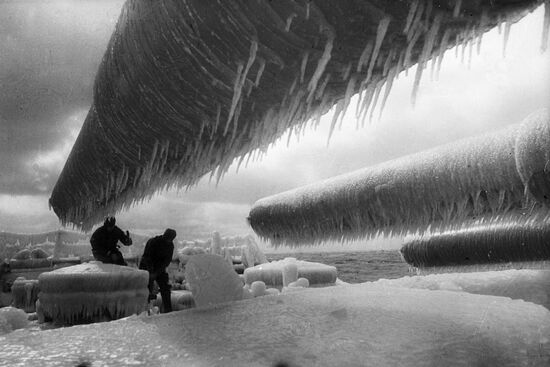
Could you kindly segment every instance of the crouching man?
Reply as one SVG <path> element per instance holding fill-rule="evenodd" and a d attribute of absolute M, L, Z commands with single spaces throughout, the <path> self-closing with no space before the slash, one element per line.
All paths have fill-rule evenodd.
<path fill-rule="evenodd" d="M 164 312 L 172 312 L 171 301 L 171 294 L 168 275 L 166 269 L 170 264 L 173 255 L 174 247 L 173 241 L 176 236 L 176 231 L 172 229 L 166 229 L 163 235 L 156 236 L 147 241 L 139 266 L 140 269 L 149 271 L 149 301 L 157 297 L 152 293 L 155 280 L 158 285 L 162 299 Z"/>
<path fill-rule="evenodd" d="M 128 231 L 125 234 L 120 228 L 116 226 L 116 221 L 115 217 L 107 217 L 104 222 L 103 226 L 99 227 L 91 236 L 90 241 L 92 248 L 92 253 L 95 259 L 104 263 L 111 264 L 122 265 L 126 266 L 127 264 L 118 246 L 119 241 L 125 246 L 132 246 L 132 240 Z"/>

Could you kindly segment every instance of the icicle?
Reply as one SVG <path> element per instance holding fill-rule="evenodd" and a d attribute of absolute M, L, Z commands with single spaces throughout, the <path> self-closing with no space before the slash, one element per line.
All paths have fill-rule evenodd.
<path fill-rule="evenodd" d="M 344 105 L 344 101 L 340 100 L 337 104 L 335 110 L 331 123 L 329 131 L 329 133 L 327 141 L 327 147 L 329 146 L 330 140 L 334 130 L 338 118 L 343 109 Z"/>
<path fill-rule="evenodd" d="M 487 9 L 483 8 L 481 16 L 481 19 L 478 28 L 478 32 L 479 34 L 477 42 L 477 50 L 476 48 L 477 55 L 479 55 L 481 51 L 481 47 L 483 36 L 484 31 L 488 21 Z"/>
<path fill-rule="evenodd" d="M 461 48 L 461 64 L 464 64 L 465 60 L 465 55 L 467 46 L 469 42 L 465 41 L 464 41 Z"/>
<path fill-rule="evenodd" d="M 240 100 L 242 89 L 246 80 L 247 74 L 255 60 L 258 47 L 258 42 L 254 39 L 251 44 L 249 58 L 246 67 L 243 67 L 243 63 L 239 63 L 236 80 L 234 87 L 234 92 L 231 106 L 226 124 L 223 135 L 225 136 L 228 130 L 230 124 L 233 118 L 236 107 Z M 235 120 L 235 125 L 238 122 Z"/>
<path fill-rule="evenodd" d="M 300 83 L 304 83 L 304 80 L 305 72 L 309 56 L 309 52 L 307 52 L 303 55 L 302 60 L 301 67 L 300 72 L 301 70 L 300 77 Z"/>
<path fill-rule="evenodd" d="M 455 5 L 453 12 L 453 17 L 455 18 L 459 16 L 461 9 L 462 4 L 462 0 L 456 0 Z"/>
<path fill-rule="evenodd" d="M 322 98 L 323 94 L 324 96 L 324 91 L 331 77 L 331 73 L 327 73 L 322 83 L 315 96 L 316 99 Z"/>
<path fill-rule="evenodd" d="M 332 32 L 329 32 L 327 40 L 324 51 L 321 57 L 318 62 L 316 69 L 308 85 L 308 89 L 309 93 L 307 100 L 308 102 L 312 100 L 315 91 L 320 78 L 322 75 L 331 57 L 332 47 L 333 49 L 334 36 Z"/>
<path fill-rule="evenodd" d="M 422 24 L 421 20 L 423 12 L 424 12 L 424 5 L 425 7 L 424 1 L 421 1 L 417 10 L 416 14 L 410 27 L 407 34 L 407 41 L 409 41 L 413 38 L 415 34 L 424 32 L 421 28 Z"/>
<path fill-rule="evenodd" d="M 259 59 L 259 61 L 260 65 L 256 76 L 255 83 L 254 83 L 257 88 L 259 85 L 260 80 L 264 71 L 266 63 L 264 59 Z"/>
<path fill-rule="evenodd" d="M 352 76 L 349 80 L 345 93 L 344 103 L 343 108 L 342 119 L 346 112 L 351 100 L 352 95 L 354 94 L 356 81 L 356 77 Z"/>
<path fill-rule="evenodd" d="M 403 31 L 404 34 L 408 34 L 410 28 L 412 23 L 413 18 L 417 9 L 419 4 L 419 0 L 413 0 L 409 8 L 409 11 L 407 16 L 406 21 L 405 27 Z"/>
<path fill-rule="evenodd" d="M 472 68 L 471 67 L 472 58 L 473 48 L 473 40 L 469 41 L 471 42 L 468 42 L 469 51 L 468 52 L 468 69 Z"/>
<path fill-rule="evenodd" d="M 295 129 L 291 126 L 288 131 L 288 136 L 286 144 L 287 149 L 290 145 L 290 141 L 292 136 L 293 129 Z"/>
<path fill-rule="evenodd" d="M 445 52 L 448 46 L 448 42 L 450 35 L 450 29 L 446 29 L 444 32 L 440 46 L 438 55 L 437 59 L 436 78 L 437 79 L 439 79 L 439 75 L 441 67 L 441 66 Z"/>
<path fill-rule="evenodd" d="M 404 67 L 408 69 L 411 64 L 411 59 L 412 51 L 420 35 L 420 32 L 417 32 L 413 37 L 410 42 L 409 42 L 405 51 L 404 58 Z"/>
<path fill-rule="evenodd" d="M 306 4 L 306 20 L 309 20 L 310 16 L 310 1 L 312 0 L 308 0 L 308 2 Z"/>
<path fill-rule="evenodd" d="M 435 67 L 437 63 L 437 57 L 433 57 L 431 60 L 430 73 L 430 81 L 433 81 L 434 79 Z"/>
<path fill-rule="evenodd" d="M 400 53 L 396 67 L 397 67 L 396 75 L 396 79 L 398 78 L 400 73 L 403 71 L 404 67 L 404 59 L 405 53 L 406 52 L 402 51 Z"/>
<path fill-rule="evenodd" d="M 506 49 L 508 41 L 511 28 L 512 24 L 511 22 L 506 22 L 503 39 L 503 57 L 507 56 L 506 55 Z"/>
<path fill-rule="evenodd" d="M 548 42 L 550 30 L 550 1 L 546 1 L 544 5 L 545 7 L 544 20 L 542 33 L 542 37 L 541 52 L 545 52 L 548 46 Z"/>
<path fill-rule="evenodd" d="M 363 94 L 365 91 L 365 89 L 362 85 L 358 88 L 360 89 L 357 100 L 355 113 L 356 123 L 357 123 L 356 127 L 358 130 L 359 124 L 359 120 L 360 112 L 361 102 L 363 98 Z"/>
<path fill-rule="evenodd" d="M 372 100 L 374 96 L 374 92 L 375 88 L 373 84 L 370 84 L 365 91 L 365 95 L 361 104 L 360 114 L 361 125 L 363 127 L 365 126 L 365 122 L 369 107 L 370 107 Z"/>
<path fill-rule="evenodd" d="M 356 69 L 358 73 L 362 71 L 362 67 L 366 64 L 371 53 L 373 48 L 373 44 L 372 40 L 369 40 L 365 46 L 365 47 L 362 52 L 358 61 L 357 68 L 358 69 Z"/>
<path fill-rule="evenodd" d="M 382 44 L 390 22 L 392 20 L 388 17 L 385 17 L 380 21 L 378 25 L 376 39 L 367 74 L 366 80 L 369 81 L 377 59 Z"/>
<path fill-rule="evenodd" d="M 232 102 L 228 116 L 228 119 L 225 126 L 223 135 L 225 136 L 228 130 L 235 109 L 238 101 L 238 97 L 240 97 L 240 92 L 239 88 L 241 77 L 242 71 L 243 73 L 244 66 L 241 62 L 240 64 L 239 62 L 237 70 L 237 74 L 234 85 L 233 95 Z"/>
<path fill-rule="evenodd" d="M 395 48 L 392 48 L 388 54 L 384 63 L 382 72 L 383 76 L 386 76 L 388 73 L 391 63 L 393 60 L 395 53 Z"/>
<path fill-rule="evenodd" d="M 286 32 L 289 32 L 290 30 L 291 25 L 294 18 L 298 16 L 297 15 L 296 13 L 292 13 L 287 17 L 285 29 Z"/>
<path fill-rule="evenodd" d="M 352 65 L 351 61 L 344 69 L 342 75 L 342 80 L 344 81 L 348 79 L 351 69 Z"/>
<path fill-rule="evenodd" d="M 293 93 L 297 83 L 297 78 L 295 78 L 292 84 L 291 85 L 291 86 L 288 93 L 289 97 Z"/>
<path fill-rule="evenodd" d="M 371 123 L 373 118 L 374 113 L 379 97 L 383 85 L 383 81 L 379 81 L 376 86 L 374 94 L 374 99 L 372 105 L 370 114 L 369 119 L 369 123 Z"/>
<path fill-rule="evenodd" d="M 431 28 L 425 38 L 424 42 L 424 46 L 421 54 L 420 59 L 417 64 L 417 67 L 414 84 L 413 85 L 412 98 L 411 98 L 413 106 L 415 105 L 416 99 L 423 70 L 425 66 L 426 61 L 430 56 L 433 48 L 434 42 L 438 32 L 442 16 L 442 13 L 438 13 L 435 17 L 432 24 Z"/>
<path fill-rule="evenodd" d="M 387 79 L 386 84 L 386 86 L 379 113 L 379 119 L 381 119 L 382 114 L 385 107 L 386 102 L 390 92 L 396 75 L 397 70 L 395 67 L 390 69 Z"/>

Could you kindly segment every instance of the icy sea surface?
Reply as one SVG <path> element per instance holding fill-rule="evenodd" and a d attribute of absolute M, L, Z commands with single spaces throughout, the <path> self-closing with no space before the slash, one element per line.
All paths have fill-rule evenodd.
<path fill-rule="evenodd" d="M 294 257 L 300 260 L 322 263 L 328 265 L 335 266 L 337 269 L 338 278 L 344 282 L 353 283 L 359 283 L 381 279 L 393 279 L 415 274 L 409 272 L 409 267 L 401 257 L 399 251 L 377 251 L 355 252 L 301 252 L 270 254 L 266 254 L 269 261 L 274 261 L 283 259 L 286 257 Z"/>

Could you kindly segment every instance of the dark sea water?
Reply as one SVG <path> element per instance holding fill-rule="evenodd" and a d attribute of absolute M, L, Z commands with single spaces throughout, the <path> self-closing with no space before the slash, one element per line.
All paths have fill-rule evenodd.
<path fill-rule="evenodd" d="M 266 254 L 269 261 L 274 261 L 283 259 L 286 257 L 293 257 L 299 260 L 323 263 L 324 264 L 335 266 L 338 272 L 338 278 L 345 282 L 352 283 L 359 283 L 369 281 L 374 281 L 383 278 L 388 279 L 392 279 L 415 274 L 409 273 L 409 266 L 402 259 L 399 251 L 369 251 L 367 252 L 324 252 L 314 253 L 306 252 Z"/>

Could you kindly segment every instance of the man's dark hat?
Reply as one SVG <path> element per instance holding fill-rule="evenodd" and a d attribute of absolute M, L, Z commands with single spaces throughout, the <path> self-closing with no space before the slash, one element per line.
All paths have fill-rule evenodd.
<path fill-rule="evenodd" d="M 176 231 L 172 229 L 168 228 L 169 229 L 166 229 L 163 235 L 163 238 L 167 240 L 172 241 L 176 236 Z"/>

